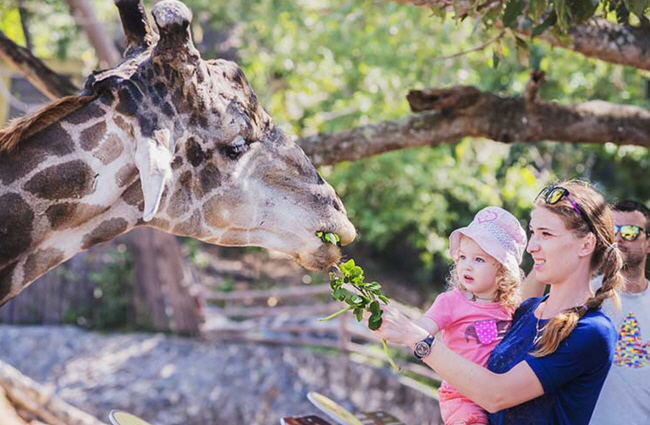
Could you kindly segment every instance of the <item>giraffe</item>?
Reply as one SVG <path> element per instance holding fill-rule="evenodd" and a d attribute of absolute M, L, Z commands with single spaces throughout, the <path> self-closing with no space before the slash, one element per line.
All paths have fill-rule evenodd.
<path fill-rule="evenodd" d="M 116 0 L 127 42 L 123 61 L 116 67 L 89 75 L 80 94 L 64 98 L 0 130 L 0 305 L 15 296 L 38 277 L 79 252 L 140 226 L 150 226 L 171 233 L 225 246 L 259 246 L 285 252 L 306 268 L 317 270 L 333 265 L 340 257 L 339 247 L 322 242 L 315 234 L 319 231 L 337 233 L 343 246 L 353 241 L 357 234 L 333 188 L 323 180 L 302 150 L 279 129 L 259 104 L 241 69 L 231 61 L 202 59 L 192 42 L 190 33 L 191 11 L 178 0 L 161 0 L 151 11 L 159 33 L 152 32 L 140 0 Z"/>

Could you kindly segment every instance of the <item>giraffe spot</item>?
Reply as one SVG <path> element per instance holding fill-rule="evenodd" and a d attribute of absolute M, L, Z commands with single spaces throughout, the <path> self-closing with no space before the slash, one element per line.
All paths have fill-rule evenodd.
<path fill-rule="evenodd" d="M 32 193 L 41 198 L 53 200 L 60 199 L 76 198 L 78 199 L 92 192 L 94 176 L 93 172 L 89 166 L 84 162 L 80 160 L 76 160 L 47 168 L 34 175 L 30 180 L 25 183 L 24 189 Z"/>
<path fill-rule="evenodd" d="M 109 164 L 118 158 L 123 152 L 123 145 L 120 139 L 116 135 L 112 134 L 108 138 L 92 155 L 101 160 L 104 165 Z"/>
<path fill-rule="evenodd" d="M 169 102 L 164 102 L 161 107 L 161 111 L 167 116 L 170 117 L 174 117 L 175 115 L 175 111 L 174 109 Z"/>
<path fill-rule="evenodd" d="M 186 151 L 186 155 L 188 159 L 192 166 L 196 167 L 202 163 L 206 159 L 206 155 L 200 145 L 196 142 L 194 138 L 189 138 L 187 142 Z"/>
<path fill-rule="evenodd" d="M 167 213 L 172 217 L 178 217 L 188 212 L 192 203 L 192 196 L 191 192 L 192 180 L 192 175 L 188 170 L 180 177 L 177 191 L 171 197 L 169 206 L 167 208 Z"/>
<path fill-rule="evenodd" d="M 134 165 L 129 163 L 125 165 L 117 172 L 116 177 L 116 182 L 119 188 L 123 187 L 132 182 L 137 177 L 138 171 Z"/>
<path fill-rule="evenodd" d="M 138 123 L 140 127 L 141 134 L 146 137 L 151 137 L 154 131 L 158 125 L 158 120 L 156 116 L 152 114 L 140 113 L 137 116 Z"/>
<path fill-rule="evenodd" d="M 175 170 L 182 166 L 183 164 L 183 160 L 182 156 L 176 156 L 172 162 L 171 165 L 172 169 Z"/>
<path fill-rule="evenodd" d="M 203 211 L 205 219 L 208 225 L 217 228 L 225 228 L 230 225 L 230 221 L 223 213 L 228 210 L 229 205 L 227 199 L 219 196 L 214 196 L 204 204 Z"/>
<path fill-rule="evenodd" d="M 50 156 L 62 156 L 74 152 L 75 148 L 73 140 L 67 132 L 63 129 L 59 123 L 50 126 L 44 130 L 20 142 L 16 149 L 12 151 L 0 154 L 0 180 L 7 185 L 23 177 L 32 171 Z"/>
<path fill-rule="evenodd" d="M 98 118 L 104 115 L 104 110 L 95 103 L 89 103 L 88 105 L 73 112 L 65 117 L 65 121 L 74 124 L 81 124 L 87 122 L 92 119 Z"/>
<path fill-rule="evenodd" d="M 167 88 L 165 84 L 161 82 L 159 82 L 153 85 L 154 88 L 160 97 L 164 99 L 167 96 L 168 92 Z"/>
<path fill-rule="evenodd" d="M 141 206 L 142 210 L 144 207 L 143 194 L 141 185 L 141 181 L 138 179 L 129 186 L 122 195 L 122 199 L 129 205 L 136 206 Z"/>
<path fill-rule="evenodd" d="M 30 247 L 32 240 L 31 234 L 33 227 L 34 214 L 29 205 L 23 200 L 21 196 L 15 193 L 10 193 L 0 196 L 0 265 L 4 264 L 9 261 L 17 257 Z"/>
<path fill-rule="evenodd" d="M 199 211 L 195 211 L 189 219 L 180 223 L 173 228 L 172 233 L 176 235 L 181 236 L 195 237 L 200 234 L 201 226 L 201 215 Z"/>
<path fill-rule="evenodd" d="M 12 287 L 12 279 L 13 273 L 18 262 L 16 261 L 0 269 L 0 307 L 8 300 L 5 299 L 11 291 Z"/>
<path fill-rule="evenodd" d="M 203 193 L 208 193 L 221 185 L 221 176 L 220 172 L 217 167 L 212 164 L 213 163 L 208 163 L 200 172 L 199 176 L 200 180 L 200 186 L 202 189 Z"/>
<path fill-rule="evenodd" d="M 118 115 L 116 115 L 112 118 L 117 126 L 128 135 L 133 136 L 134 134 L 133 126 L 126 121 L 125 119 Z"/>
<path fill-rule="evenodd" d="M 106 122 L 100 122 L 86 129 L 81 132 L 80 142 L 80 146 L 86 151 L 90 151 L 95 148 L 104 137 L 106 133 Z"/>
<path fill-rule="evenodd" d="M 129 88 L 129 86 L 124 86 L 118 90 L 118 97 L 119 101 L 116 107 L 116 111 L 122 114 L 131 116 L 135 115 L 138 109 L 138 103 L 134 97 L 134 90 Z"/>
<path fill-rule="evenodd" d="M 72 203 L 67 202 L 53 205 L 46 210 L 46 215 L 50 223 L 52 230 L 61 230 L 80 226 L 105 211 L 110 207 L 104 206 L 92 205 L 80 203 Z"/>
<path fill-rule="evenodd" d="M 62 262 L 65 258 L 64 252 L 55 248 L 49 248 L 40 250 L 28 256 L 24 264 L 23 269 L 24 278 L 23 279 L 23 286 L 28 284 L 40 276 L 44 274 L 49 270 Z"/>
<path fill-rule="evenodd" d="M 167 220 L 161 218 L 155 217 L 151 220 L 151 221 L 147 223 L 148 226 L 156 228 L 161 230 L 166 231 L 170 228 L 170 222 Z M 144 220 L 141 223 L 139 219 L 139 224 L 144 224 Z"/>
<path fill-rule="evenodd" d="M 87 249 L 97 244 L 108 241 L 119 235 L 127 230 L 128 224 L 126 220 L 121 218 L 113 218 L 102 223 L 90 233 L 83 237 L 82 249 Z"/>

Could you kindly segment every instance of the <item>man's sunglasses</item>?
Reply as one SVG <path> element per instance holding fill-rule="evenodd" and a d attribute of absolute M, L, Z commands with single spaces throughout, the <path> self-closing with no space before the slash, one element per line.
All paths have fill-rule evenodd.
<path fill-rule="evenodd" d="M 622 239 L 626 241 L 633 241 L 637 239 L 641 233 L 645 233 L 647 237 L 649 233 L 645 231 L 645 229 L 635 225 L 615 225 L 615 234 L 620 233 Z"/>
<path fill-rule="evenodd" d="M 576 212 L 578 212 L 593 233 L 596 234 L 593 224 L 585 212 L 582 210 L 566 188 L 559 186 L 550 186 L 541 190 L 535 199 L 542 197 L 547 204 L 553 205 L 559 203 L 564 197 L 570 203 Z"/>

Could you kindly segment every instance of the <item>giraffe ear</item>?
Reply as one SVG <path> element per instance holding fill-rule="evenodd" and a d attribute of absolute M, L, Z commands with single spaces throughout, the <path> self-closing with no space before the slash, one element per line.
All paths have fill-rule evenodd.
<path fill-rule="evenodd" d="M 144 205 L 143 220 L 146 222 L 151 221 L 157 212 L 167 182 L 171 180 L 172 172 L 171 166 L 172 156 L 170 149 L 170 133 L 168 129 L 156 130 L 152 138 L 143 138 L 136 147 L 135 158 L 135 164 L 139 171 L 144 198 Z"/>

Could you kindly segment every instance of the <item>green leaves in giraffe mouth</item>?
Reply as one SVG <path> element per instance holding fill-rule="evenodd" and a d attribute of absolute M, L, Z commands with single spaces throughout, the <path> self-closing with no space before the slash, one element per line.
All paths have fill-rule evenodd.
<path fill-rule="evenodd" d="M 340 246 L 340 238 L 338 235 L 334 233 L 321 231 L 317 231 L 316 236 L 326 243 L 330 243 L 334 245 Z"/>

